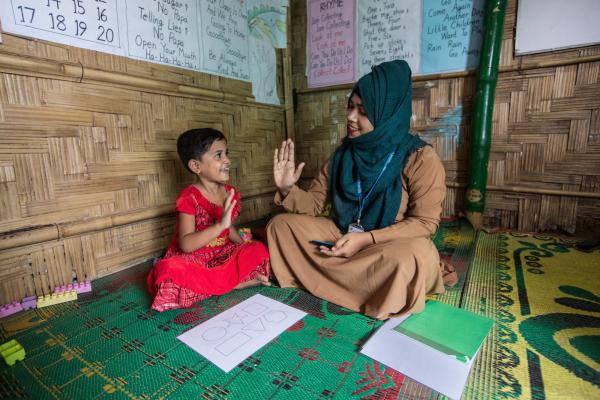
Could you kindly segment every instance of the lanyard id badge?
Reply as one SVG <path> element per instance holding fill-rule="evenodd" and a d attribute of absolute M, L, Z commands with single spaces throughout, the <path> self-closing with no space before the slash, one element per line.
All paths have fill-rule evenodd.
<path fill-rule="evenodd" d="M 360 220 L 357 220 L 357 222 L 349 224 L 348 229 L 348 233 L 357 233 L 364 232 L 364 228 L 360 224 Z"/>
<path fill-rule="evenodd" d="M 348 229 L 348 233 L 358 233 L 365 232 L 364 227 L 360 223 L 361 218 L 363 209 L 366 201 L 369 198 L 378 182 L 387 168 L 389 164 L 395 153 L 394 151 L 390 153 L 383 167 L 368 193 L 363 197 L 362 192 L 362 188 L 361 184 L 360 179 L 356 182 L 358 198 L 359 202 L 359 207 L 358 214 L 356 222 L 349 224 Z"/>

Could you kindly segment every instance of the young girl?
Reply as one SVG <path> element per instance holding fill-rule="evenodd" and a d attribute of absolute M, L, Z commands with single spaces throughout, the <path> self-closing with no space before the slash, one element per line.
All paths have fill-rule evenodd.
<path fill-rule="evenodd" d="M 194 303 L 214 295 L 220 295 L 234 289 L 257 285 L 269 285 L 269 256 L 266 247 L 258 242 L 244 242 L 232 223 L 240 213 L 240 194 L 228 184 L 230 163 L 228 156 L 226 139 L 220 131 L 209 128 L 190 130 L 182 134 L 177 140 L 177 150 L 183 165 L 197 176 L 196 182 L 183 190 L 176 201 L 177 220 L 174 236 L 164 258 L 157 262 L 148 277 L 149 290 L 154 299 L 151 307 L 158 311 L 189 307 Z"/>

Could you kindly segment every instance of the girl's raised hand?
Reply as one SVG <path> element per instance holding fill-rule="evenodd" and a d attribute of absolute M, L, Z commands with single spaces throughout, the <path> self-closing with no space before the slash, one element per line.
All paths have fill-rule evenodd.
<path fill-rule="evenodd" d="M 224 202 L 222 216 L 220 222 L 223 230 L 229 228 L 232 223 L 232 213 L 237 201 L 233 199 L 234 195 L 234 191 L 232 188 L 228 193 L 226 197 Z"/>
<path fill-rule="evenodd" d="M 273 168 L 275 184 L 282 195 L 286 196 L 300 177 L 305 164 L 306 163 L 300 163 L 296 168 L 294 156 L 294 142 L 290 139 L 283 141 L 280 149 L 275 149 L 274 153 Z"/>

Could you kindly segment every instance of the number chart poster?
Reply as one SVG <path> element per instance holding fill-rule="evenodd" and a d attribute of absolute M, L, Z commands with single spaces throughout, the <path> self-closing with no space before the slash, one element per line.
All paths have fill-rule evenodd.
<path fill-rule="evenodd" d="M 58 42 L 64 44 L 124 55 L 123 51 L 122 36 L 120 30 L 119 17 L 124 14 L 120 4 L 114 0 L 9 0 L 12 7 L 0 6 L 0 17 L 2 21 L 3 29 L 7 32 Z"/>

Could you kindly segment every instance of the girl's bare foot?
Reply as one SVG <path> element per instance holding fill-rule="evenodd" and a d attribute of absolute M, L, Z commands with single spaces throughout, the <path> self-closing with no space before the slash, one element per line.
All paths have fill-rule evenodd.
<path fill-rule="evenodd" d="M 269 281 L 267 276 L 260 274 L 255 278 L 244 282 L 239 283 L 234 289 L 240 289 L 247 288 L 249 287 L 262 285 L 263 286 L 271 286 L 271 284 Z"/>

